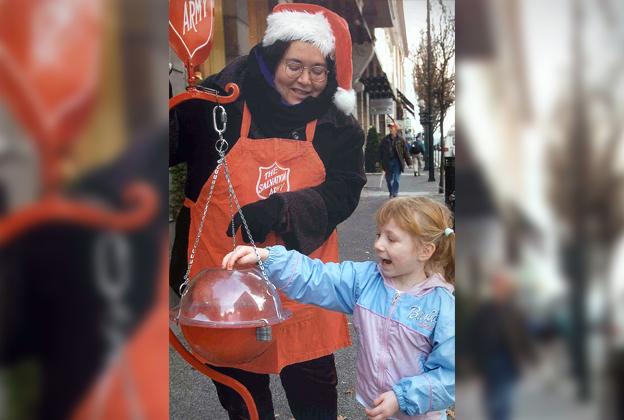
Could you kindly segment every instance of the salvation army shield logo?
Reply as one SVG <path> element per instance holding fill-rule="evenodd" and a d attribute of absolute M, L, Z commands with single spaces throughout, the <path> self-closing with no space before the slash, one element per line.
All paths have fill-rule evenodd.
<path fill-rule="evenodd" d="M 214 0 L 169 0 L 169 44 L 184 64 L 189 68 L 199 65 L 205 61 L 208 57 L 212 46 L 214 27 Z"/>
<path fill-rule="evenodd" d="M 269 167 L 259 167 L 259 176 L 256 188 L 257 195 L 261 198 L 264 199 L 268 198 L 271 194 L 285 192 L 290 190 L 290 185 L 289 181 L 290 169 L 281 168 L 277 163 L 275 163 Z"/>

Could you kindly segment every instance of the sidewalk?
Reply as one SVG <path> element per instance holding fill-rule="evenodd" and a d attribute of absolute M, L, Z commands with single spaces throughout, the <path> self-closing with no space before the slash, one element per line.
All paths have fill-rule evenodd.
<path fill-rule="evenodd" d="M 439 170 L 437 167 L 435 171 L 435 181 L 429 182 L 429 172 L 424 172 L 419 177 L 414 176 L 412 169 L 407 169 L 401 175 L 399 187 L 399 196 L 429 196 L 437 201 L 444 202 L 444 194 L 438 193 L 439 179 Z M 382 179 L 382 173 L 366 173 L 368 181 L 362 192 L 362 197 L 388 197 L 388 191 L 385 178 Z"/>
<path fill-rule="evenodd" d="M 526 367 L 514 391 L 514 410 L 513 420 L 584 420 L 601 418 L 601 405 L 604 400 L 602 387 L 603 381 L 599 371 L 595 371 L 592 377 L 593 398 L 586 402 L 580 402 L 576 396 L 576 385 L 571 375 L 570 356 L 567 352 L 567 345 L 562 338 L 546 345 L 537 345 L 539 365 Z M 460 420 L 479 420 L 487 418 L 484 413 L 482 388 L 483 384 L 476 378 L 472 377 L 456 382 L 456 418 Z"/>

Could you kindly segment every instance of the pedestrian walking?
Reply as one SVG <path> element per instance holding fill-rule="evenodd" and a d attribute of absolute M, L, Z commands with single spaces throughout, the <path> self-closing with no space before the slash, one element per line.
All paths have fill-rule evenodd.
<path fill-rule="evenodd" d="M 402 197 L 385 202 L 376 213 L 377 232 L 374 246 L 381 263 L 365 262 L 322 263 L 280 246 L 257 250 L 269 278 L 278 289 L 301 302 L 353 315 L 353 324 L 358 336 L 355 395 L 369 419 L 381 420 L 388 419 L 446 419 L 445 409 L 455 403 L 455 322 L 454 269 L 455 239 L 450 211 L 443 205 L 424 197 Z M 222 268 L 231 269 L 238 264 L 254 264 L 258 259 L 252 247 L 239 247 L 223 259 Z"/>
<path fill-rule="evenodd" d="M 254 241 L 262 246 L 281 245 L 326 262 L 338 262 L 337 225 L 349 217 L 358 205 L 361 191 L 365 183 L 363 148 L 365 134 L 351 112 L 355 104 L 355 92 L 351 90 L 352 46 L 347 22 L 333 12 L 317 5 L 284 3 L 277 5 L 268 17 L 265 37 L 248 55 L 235 60 L 218 74 L 208 77 L 201 85 L 226 94 L 225 86 L 233 81 L 242 89 L 236 102 L 223 105 L 227 112 L 227 128 L 225 135 L 228 145 L 226 159 L 231 181 L 252 237 L 248 237 L 246 229 L 240 229 L 241 217 L 236 213 L 234 226 L 238 243 Z M 346 315 L 298 303 L 280 293 L 281 304 L 293 314 L 274 334 L 274 344 L 263 354 L 251 362 L 235 366 L 210 366 L 238 380 L 250 391 L 262 420 L 275 419 L 268 374 L 279 374 L 293 415 L 297 419 L 319 420 L 337 417 L 337 377 L 333 351 L 351 345 Z M 219 265 L 226 254 L 232 250 L 232 240 L 225 235 L 232 235 L 228 187 L 224 178 L 219 177 L 213 191 L 210 184 L 219 157 L 215 149 L 216 134 L 212 126 L 213 103 L 187 100 L 170 116 L 170 165 L 187 162 L 186 202 L 178 217 L 170 271 L 170 285 L 177 291 L 187 267 L 187 257 L 194 244 L 208 195 L 212 193 L 207 215 L 211 227 L 202 231 L 191 277 L 206 267 Z M 237 392 L 215 381 L 220 402 L 232 419 L 249 419 L 247 407 Z"/>
<path fill-rule="evenodd" d="M 401 174 L 404 171 L 406 164 L 411 168 L 412 162 L 405 140 L 397 134 L 398 128 L 397 124 L 389 124 L 390 133 L 382 139 L 380 146 L 380 159 L 382 167 L 386 174 L 386 180 L 390 198 L 397 197 L 398 193 Z"/>
<path fill-rule="evenodd" d="M 424 145 L 421 139 L 421 134 L 419 133 L 413 143 L 410 151 L 412 158 L 414 173 L 415 176 L 420 176 L 422 172 L 423 168 Z"/>
<path fill-rule="evenodd" d="M 483 400 L 488 420 L 508 420 L 513 418 L 513 410 L 517 383 L 521 375 L 522 369 L 526 363 L 537 364 L 537 354 L 531 334 L 527 326 L 528 322 L 525 316 L 515 304 L 513 300 L 513 287 L 509 274 L 502 270 L 496 272 L 491 279 L 491 298 L 479 307 L 470 327 L 470 333 L 472 344 L 470 349 L 476 366 L 484 384 L 483 391 Z"/>

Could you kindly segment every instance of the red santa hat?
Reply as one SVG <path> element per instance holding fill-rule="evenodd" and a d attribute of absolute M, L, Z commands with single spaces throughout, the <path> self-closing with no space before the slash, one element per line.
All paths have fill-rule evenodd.
<path fill-rule="evenodd" d="M 343 18 L 323 7 L 310 4 L 290 4 L 286 3 L 277 5 L 267 19 L 267 29 L 262 43 L 265 47 L 273 44 L 277 41 L 291 42 L 296 40 L 310 42 L 318 48 L 324 56 L 331 58 L 336 64 L 336 76 L 338 88 L 333 100 L 335 105 L 346 114 L 351 113 L 356 103 L 356 94 L 351 88 L 352 72 L 352 58 L 351 54 L 352 44 L 347 22 Z"/>

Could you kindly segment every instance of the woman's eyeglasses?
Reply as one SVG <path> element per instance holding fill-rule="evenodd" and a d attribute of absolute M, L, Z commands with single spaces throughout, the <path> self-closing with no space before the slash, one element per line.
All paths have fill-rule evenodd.
<path fill-rule="evenodd" d="M 325 67 L 321 66 L 304 67 L 301 63 L 295 62 L 284 62 L 286 70 L 285 72 L 288 77 L 293 79 L 297 79 L 302 73 L 306 68 L 309 72 L 309 75 L 311 80 L 316 83 L 322 82 L 326 79 L 329 72 Z"/>

